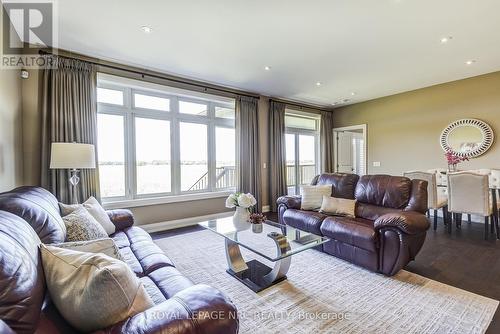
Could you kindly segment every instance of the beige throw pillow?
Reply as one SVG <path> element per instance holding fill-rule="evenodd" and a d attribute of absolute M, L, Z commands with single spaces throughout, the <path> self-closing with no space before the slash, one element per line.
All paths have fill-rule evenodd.
<path fill-rule="evenodd" d="M 52 300 L 61 314 L 73 327 L 83 332 L 90 332 L 107 327 L 146 310 L 154 305 L 140 281 L 125 263 L 102 254 L 86 253 L 40 244 L 42 262 L 48 289 Z"/>
<path fill-rule="evenodd" d="M 101 253 L 116 259 L 124 261 L 123 257 L 120 255 L 119 250 L 115 243 L 113 239 L 109 238 L 103 238 L 101 239 L 97 239 L 85 241 L 65 242 L 64 243 L 50 244 L 51 246 L 68 249 L 76 251 L 94 253 Z"/>
<path fill-rule="evenodd" d="M 108 215 L 104 209 L 100 204 L 94 197 L 91 197 L 82 204 L 76 204 L 70 205 L 59 203 L 60 210 L 63 217 L 69 214 L 82 207 L 85 208 L 104 229 L 108 235 L 108 236 L 112 234 L 116 231 L 116 227 L 111 221 Z"/>
<path fill-rule="evenodd" d="M 308 185 L 308 186 L 300 186 L 301 198 L 301 210 L 317 210 L 321 208 L 323 196 L 331 196 L 332 190 L 332 185 L 319 185 L 313 186 Z"/>
<path fill-rule="evenodd" d="M 64 216 L 63 220 L 65 224 L 67 232 L 66 233 L 66 241 L 81 241 L 99 239 L 108 237 L 107 233 L 103 228 L 90 214 L 84 207 L 80 207 L 68 215 Z"/>
<path fill-rule="evenodd" d="M 325 214 L 343 216 L 355 218 L 355 212 L 356 200 L 347 199 L 339 198 L 328 196 L 323 196 L 322 204 L 320 210 L 320 212 Z"/>

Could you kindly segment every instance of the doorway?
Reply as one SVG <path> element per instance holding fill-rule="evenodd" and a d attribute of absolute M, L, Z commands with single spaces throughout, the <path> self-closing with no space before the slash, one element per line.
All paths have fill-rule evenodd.
<path fill-rule="evenodd" d="M 361 176 L 367 174 L 367 147 L 366 124 L 337 128 L 333 128 L 334 134 L 335 169 L 336 172 L 343 173 L 353 173 Z"/>

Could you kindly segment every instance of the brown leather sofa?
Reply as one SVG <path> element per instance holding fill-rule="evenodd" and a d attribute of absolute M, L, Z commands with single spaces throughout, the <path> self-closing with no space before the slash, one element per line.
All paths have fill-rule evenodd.
<path fill-rule="evenodd" d="M 357 200 L 356 211 L 356 218 L 329 216 L 318 212 L 301 210 L 301 201 L 300 196 L 283 196 L 278 199 L 278 215 L 280 223 L 289 225 L 318 235 L 322 235 L 332 239 L 322 246 L 322 251 L 348 261 L 373 271 L 389 276 L 394 275 L 408 263 L 413 260 L 423 245 L 429 225 L 425 213 L 427 209 L 427 182 L 422 180 L 413 180 L 403 177 L 384 175 L 368 175 L 360 177 L 353 174 L 339 174 L 323 174 L 318 176 L 312 181 L 313 185 L 332 184 L 332 196 L 337 197 Z"/>
<path fill-rule="evenodd" d="M 51 302 L 46 286 L 39 251 L 39 243 L 63 242 L 65 238 L 64 226 L 56 198 L 45 189 L 33 187 L 22 187 L 9 192 L 0 194 L 0 333 L 34 333 L 74 333 L 78 332 L 65 321 Z M 141 228 L 133 226 L 134 220 L 129 210 L 115 210 L 107 212 L 116 227 L 116 232 L 112 236 L 129 266 L 141 280 L 155 303 L 153 307 L 97 333 L 205 333 L 213 334 L 238 332 L 238 320 L 235 306 L 219 291 L 206 285 L 195 285 L 177 270 L 170 259 L 156 246 L 149 235 Z"/>

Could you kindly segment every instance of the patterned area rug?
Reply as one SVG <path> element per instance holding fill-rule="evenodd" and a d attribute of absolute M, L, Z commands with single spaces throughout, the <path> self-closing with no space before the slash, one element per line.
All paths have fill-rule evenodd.
<path fill-rule="evenodd" d="M 204 230 L 177 236 L 154 240 L 175 263 L 178 269 L 196 283 L 204 283 L 218 288 L 230 297 L 238 308 L 240 319 L 240 333 L 264 334 L 271 333 L 456 333 L 484 333 L 492 319 L 499 302 L 495 300 L 472 293 L 402 270 L 395 276 L 390 278 L 373 273 L 336 258 L 315 250 L 308 250 L 293 256 L 287 280 L 256 294 L 227 273 L 223 238 L 208 230 Z M 256 258 L 265 263 L 263 259 L 242 248 L 242 253 L 246 260 Z M 262 240 L 262 247 L 274 247 L 272 242 Z"/>

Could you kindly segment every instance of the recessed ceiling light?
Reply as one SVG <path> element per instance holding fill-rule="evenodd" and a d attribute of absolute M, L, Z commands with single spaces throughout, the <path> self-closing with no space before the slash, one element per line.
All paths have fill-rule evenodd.
<path fill-rule="evenodd" d="M 269 71 L 271 70 L 271 67 L 270 66 L 266 66 L 265 65 L 264 70 Z"/>
<path fill-rule="evenodd" d="M 351 96 L 355 96 L 356 94 L 356 92 L 351 92 Z"/>
<path fill-rule="evenodd" d="M 334 106 L 335 106 L 339 104 L 341 102 L 336 101 L 331 104 Z"/>
<path fill-rule="evenodd" d="M 464 63 L 467 65 L 471 65 L 477 62 L 475 61 L 477 60 L 469 60 Z"/>
<path fill-rule="evenodd" d="M 344 99 L 343 98 L 342 103 L 347 103 L 351 101 L 350 99 Z"/>
<path fill-rule="evenodd" d="M 316 82 L 316 86 L 321 86 L 322 85 L 321 82 Z"/>
<path fill-rule="evenodd" d="M 144 33 L 152 33 L 153 29 L 151 27 L 147 26 L 142 26 L 141 29 Z"/>
<path fill-rule="evenodd" d="M 440 39 L 440 41 L 442 44 L 446 44 L 447 43 L 454 38 L 451 36 L 447 36 L 449 37 L 444 37 Z"/>

